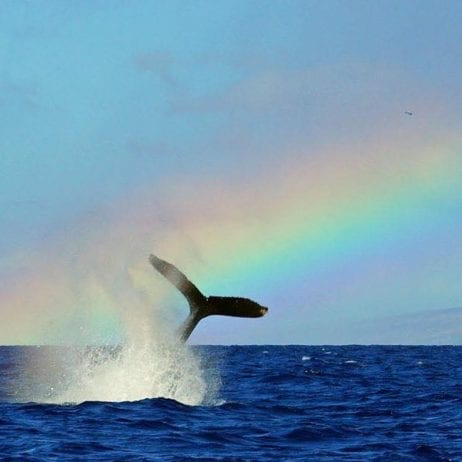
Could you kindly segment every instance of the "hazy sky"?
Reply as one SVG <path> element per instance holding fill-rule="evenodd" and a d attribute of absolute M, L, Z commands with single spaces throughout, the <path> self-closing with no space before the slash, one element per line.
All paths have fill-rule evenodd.
<path fill-rule="evenodd" d="M 127 317 L 183 319 L 187 312 L 186 302 L 148 266 L 147 257 L 151 251 L 179 266 L 206 294 L 250 296 L 270 308 L 269 316 L 259 320 L 212 318 L 203 321 L 192 340 L 201 343 L 309 343 L 413 342 L 462 343 L 462 324 L 453 322 L 462 303 L 462 3 L 458 1 L 268 1 L 0 2 L 0 344 L 112 341 L 122 336 Z"/>

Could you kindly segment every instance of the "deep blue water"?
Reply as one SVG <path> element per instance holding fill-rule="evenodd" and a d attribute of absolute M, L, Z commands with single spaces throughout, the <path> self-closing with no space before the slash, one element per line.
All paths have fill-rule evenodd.
<path fill-rule="evenodd" d="M 191 406 L 165 398 L 148 399 L 132 402 L 87 402 L 63 405 L 13 402 L 18 400 L 17 388 L 30 378 L 22 363 L 34 356 L 33 348 L 0 347 L 0 459 L 23 461 L 59 460 L 164 461 L 196 460 L 206 461 L 275 460 L 308 461 L 437 461 L 462 460 L 462 347 L 336 346 L 254 346 L 232 347 L 196 347 L 205 375 L 220 376 L 221 384 L 212 404 Z"/>

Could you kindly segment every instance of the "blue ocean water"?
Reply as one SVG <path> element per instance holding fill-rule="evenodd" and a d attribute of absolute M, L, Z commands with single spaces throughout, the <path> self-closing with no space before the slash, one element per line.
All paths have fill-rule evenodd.
<path fill-rule="evenodd" d="M 44 381 L 46 387 L 53 383 L 60 368 L 45 368 L 42 375 L 31 366 L 38 352 L 32 347 L 0 347 L 0 459 L 15 461 L 71 460 L 150 461 L 270 461 L 333 461 L 462 461 L 462 347 L 446 346 L 431 347 L 387 346 L 213 346 L 192 348 L 205 379 L 216 383 L 210 390 L 214 397 L 205 396 L 202 403 L 191 405 L 163 397 L 126 402 L 85 401 L 78 404 L 49 404 L 20 401 Z M 108 386 L 116 388 L 118 384 L 113 380 Z"/>

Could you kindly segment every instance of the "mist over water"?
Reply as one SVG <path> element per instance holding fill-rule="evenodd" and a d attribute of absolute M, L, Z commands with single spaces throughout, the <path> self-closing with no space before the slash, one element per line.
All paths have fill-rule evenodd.
<path fill-rule="evenodd" d="M 208 371 L 206 376 L 202 368 L 202 359 L 199 354 L 180 341 L 171 327 L 162 322 L 149 322 L 149 319 L 138 316 L 127 322 L 125 338 L 122 344 L 114 346 L 68 347 L 37 347 L 27 359 L 25 369 L 21 375 L 21 387 L 17 390 L 15 400 L 22 401 L 63 404 L 90 401 L 118 402 L 135 401 L 152 398 L 169 398 L 188 405 L 213 404 L 219 387 L 219 381 L 215 371 Z"/>
<path fill-rule="evenodd" d="M 174 342 L 161 344 L 148 343 L 144 344 L 127 344 L 116 350 L 99 348 L 86 350 L 80 357 L 71 375 L 73 379 L 66 387 L 55 396 L 50 396 L 50 401 L 59 402 L 107 401 L 116 402 L 141 400 L 147 398 L 170 398 L 185 404 L 194 405 L 202 404 L 206 396 L 207 386 L 202 376 L 199 359 L 184 346 Z"/>

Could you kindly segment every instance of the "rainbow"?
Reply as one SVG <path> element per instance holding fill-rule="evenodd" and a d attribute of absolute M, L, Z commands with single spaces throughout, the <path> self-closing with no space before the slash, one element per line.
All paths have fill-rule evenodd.
<path fill-rule="evenodd" d="M 209 185 L 205 186 L 199 201 L 183 205 L 182 214 L 187 217 L 182 224 L 182 229 L 199 248 L 200 253 L 209 259 L 200 277 L 216 292 L 232 290 L 236 286 L 252 291 L 258 286 L 263 290 L 277 286 L 283 276 L 282 290 L 286 290 L 292 274 L 294 285 L 298 284 L 300 276 L 311 277 L 330 271 L 346 260 L 362 258 L 381 250 L 412 243 L 422 233 L 437 233 L 459 219 L 453 210 L 462 191 L 460 144 L 442 144 L 413 150 L 405 149 L 391 153 L 390 148 L 368 147 L 372 152 L 329 154 L 321 153 L 307 161 L 304 165 L 292 165 L 262 180 L 257 188 L 259 194 L 254 196 L 255 185 L 237 186 L 238 192 L 235 196 L 233 189 L 223 191 L 221 184 L 211 191 Z M 195 219 L 210 196 L 215 197 L 208 219 Z M 176 243 L 167 241 L 165 245 L 175 254 Z M 195 201 L 199 195 L 191 193 Z"/>
<path fill-rule="evenodd" d="M 462 227 L 461 203 L 462 142 L 448 137 L 416 145 L 396 139 L 392 146 L 371 142 L 354 152 L 335 145 L 313 152 L 303 147 L 296 156 L 287 152 L 287 161 L 266 168 L 257 178 L 208 179 L 191 177 L 166 179 L 164 184 L 145 186 L 129 197 L 125 196 L 114 202 L 105 214 L 109 221 L 99 221 L 95 217 L 83 219 L 75 231 L 55 238 L 33 257 L 28 254 L 10 256 L 8 278 L 0 295 L 0 303 L 4 319 L 0 332 L 1 343 L 61 343 L 85 333 L 87 341 L 120 338 L 122 323 L 121 311 L 138 306 L 149 307 L 168 295 L 167 288 L 157 281 L 147 263 L 147 255 L 152 251 L 176 264 L 208 294 L 246 294 L 270 305 L 272 300 L 308 284 L 328 281 L 333 286 L 348 268 L 361 268 L 377 257 L 415 251 L 415 243 L 422 239 L 432 241 L 450 228 Z M 363 276 L 370 298 L 381 292 Z M 451 294 L 462 299 L 462 292 L 448 288 Z M 448 263 L 448 271 L 453 272 L 455 268 Z"/>

